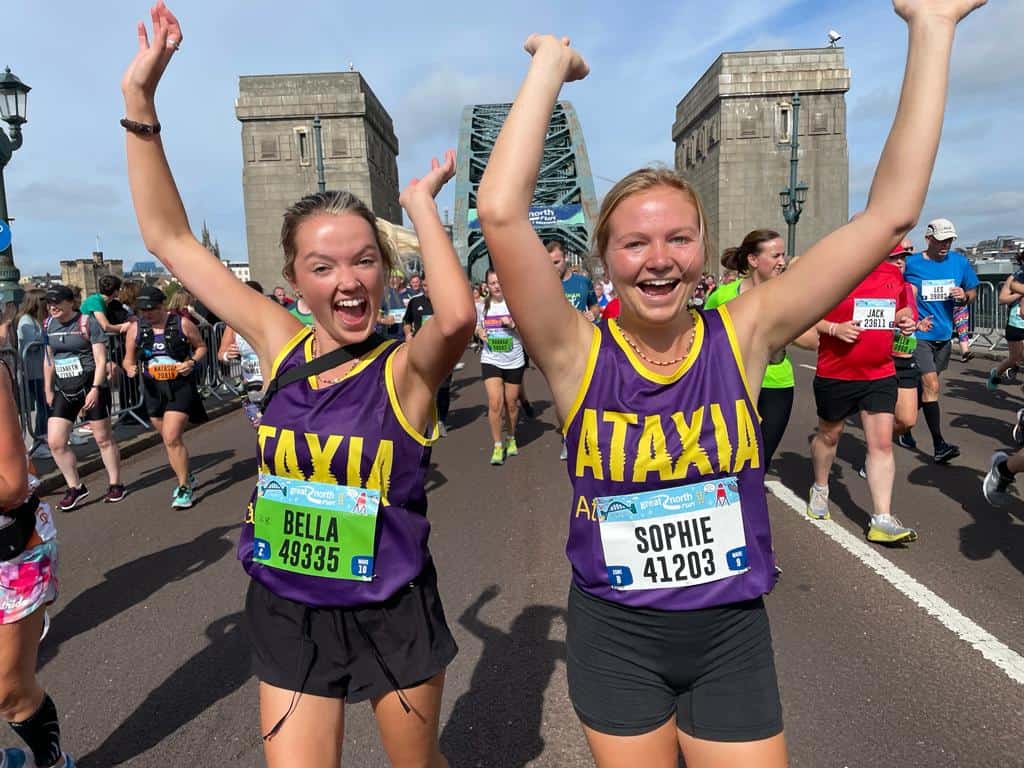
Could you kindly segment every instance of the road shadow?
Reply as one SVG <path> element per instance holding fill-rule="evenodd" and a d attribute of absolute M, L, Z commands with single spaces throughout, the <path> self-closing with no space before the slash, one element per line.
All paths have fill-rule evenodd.
<path fill-rule="evenodd" d="M 545 400 L 535 400 L 530 402 L 534 409 L 534 418 L 520 418 L 516 431 L 517 443 L 521 446 L 526 446 L 539 439 L 547 432 L 558 432 L 558 427 L 542 419 L 545 413 L 551 410 L 552 402 Z M 551 416 L 555 416 L 553 410 Z"/>
<path fill-rule="evenodd" d="M 962 508 L 975 521 L 962 527 L 959 532 L 960 550 L 964 557 L 972 561 L 985 560 L 1000 552 L 1019 572 L 1024 573 L 1024 524 L 1024 513 L 1019 502 L 1015 501 L 1010 507 L 997 509 L 990 506 L 982 495 L 981 484 L 985 471 L 953 463 L 937 468 L 927 456 L 922 456 L 923 465 L 911 471 L 908 480 L 916 484 L 935 488 Z"/>
<path fill-rule="evenodd" d="M 480 381 L 480 375 L 472 375 L 464 377 L 454 378 L 450 389 L 453 399 L 456 394 L 466 387 L 476 384 Z"/>
<path fill-rule="evenodd" d="M 169 465 L 165 465 L 144 471 L 128 487 L 129 494 L 155 485 L 172 482 L 176 476 Z M 224 450 L 190 456 L 190 471 L 198 474 L 203 471 L 235 456 L 237 451 L 231 450 Z M 197 488 L 202 487 L 204 478 L 200 477 Z"/>
<path fill-rule="evenodd" d="M 482 607 L 497 596 L 500 588 L 491 585 L 460 615 L 459 624 L 483 642 L 483 649 L 473 673 L 469 690 L 456 701 L 440 738 L 441 748 L 453 768 L 522 768 L 543 754 L 545 743 L 541 735 L 544 695 L 558 662 L 566 659 L 565 642 L 550 638 L 553 623 L 558 619 L 565 620 L 565 608 L 546 605 L 529 605 L 514 619 L 508 632 L 486 624 L 478 617 Z"/>
<path fill-rule="evenodd" d="M 987 437 L 998 444 L 1004 442 L 1010 436 L 1012 421 L 1006 418 L 996 418 L 973 413 L 963 413 L 951 412 L 950 427 L 959 428 Z"/>
<path fill-rule="evenodd" d="M 973 404 L 984 403 L 994 407 L 1016 410 L 1021 405 L 1020 387 L 1011 384 L 1002 386 L 995 391 L 989 391 L 986 386 L 986 376 L 978 373 L 976 378 L 953 378 L 943 381 L 944 397 L 960 400 Z"/>
<path fill-rule="evenodd" d="M 482 417 L 486 417 L 487 409 L 486 404 L 451 409 L 446 420 L 446 425 L 450 431 L 464 427 L 476 421 Z"/>
<path fill-rule="evenodd" d="M 151 692 L 127 719 L 110 734 L 97 749 L 80 759 L 77 764 L 82 768 L 102 768 L 122 764 L 151 749 L 244 685 L 252 676 L 248 641 L 240 612 L 220 618 L 209 625 L 205 632 L 211 643 L 187 661 Z"/>
<path fill-rule="evenodd" d="M 431 461 L 425 477 L 424 488 L 425 493 L 429 494 L 447 483 L 447 476 L 439 470 L 437 462 Z"/>
<path fill-rule="evenodd" d="M 54 618 L 50 631 L 39 648 L 38 665 L 41 669 L 57 656 L 63 643 L 100 625 L 148 598 L 169 583 L 186 579 L 214 564 L 233 551 L 235 545 L 226 536 L 237 526 L 223 526 L 203 532 L 192 540 L 139 558 L 106 572 L 103 581 L 82 592 L 64 606 Z"/>
<path fill-rule="evenodd" d="M 211 497 L 239 483 L 250 482 L 254 487 L 257 474 L 257 460 L 254 454 L 251 458 L 237 460 L 213 477 L 207 477 L 199 476 L 196 490 L 201 491 L 196 500 L 197 504 L 207 497 Z"/>

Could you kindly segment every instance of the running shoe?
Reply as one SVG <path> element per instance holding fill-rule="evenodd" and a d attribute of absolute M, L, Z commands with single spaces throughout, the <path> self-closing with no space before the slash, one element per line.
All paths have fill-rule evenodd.
<path fill-rule="evenodd" d="M 103 499 L 104 503 L 114 503 L 119 502 L 125 498 L 126 494 L 126 490 L 124 484 L 112 484 L 108 489 Z"/>
<path fill-rule="evenodd" d="M 36 764 L 32 758 L 23 750 L 19 748 L 5 748 L 0 753 L 0 768 L 34 768 Z"/>
<path fill-rule="evenodd" d="M 1024 409 L 1017 410 L 1016 421 L 1012 429 L 1012 437 L 1015 444 L 1019 447 L 1024 447 Z"/>
<path fill-rule="evenodd" d="M 913 529 L 905 526 L 896 518 L 891 515 L 873 516 L 867 534 L 867 539 L 875 543 L 892 544 L 905 543 L 916 541 L 918 537 L 917 532 Z"/>
<path fill-rule="evenodd" d="M 89 492 L 85 485 L 81 484 L 78 488 L 69 488 L 64 496 L 58 505 L 61 510 L 67 512 L 81 505 L 88 496 Z"/>
<path fill-rule="evenodd" d="M 518 446 L 515 437 L 511 436 L 505 440 L 505 457 L 518 456 Z"/>
<path fill-rule="evenodd" d="M 175 491 L 171 507 L 177 509 L 185 509 L 193 506 L 193 490 L 191 486 L 178 486 Z"/>
<path fill-rule="evenodd" d="M 567 460 L 567 447 L 565 442 L 563 438 L 560 453 L 560 460 L 565 461 Z"/>
<path fill-rule="evenodd" d="M 197 482 L 196 474 L 189 472 L 187 479 L 187 484 L 189 488 L 194 488 Z M 178 489 L 176 486 L 172 491 L 171 496 L 173 500 L 177 495 Z"/>
<path fill-rule="evenodd" d="M 443 438 L 448 436 L 448 429 L 445 423 L 441 421 L 438 421 L 438 432 L 439 436 Z"/>
<path fill-rule="evenodd" d="M 456 363 L 453 369 L 453 371 L 459 371 L 465 368 L 465 363 L 460 361 Z"/>
<path fill-rule="evenodd" d="M 858 474 L 861 478 L 866 479 L 867 479 L 867 475 L 866 466 L 861 466 L 858 470 Z"/>
<path fill-rule="evenodd" d="M 828 503 L 828 489 L 819 489 L 812 485 L 809 495 L 809 501 L 806 513 L 809 518 L 820 520 L 825 520 L 830 518 L 830 513 Z"/>
<path fill-rule="evenodd" d="M 966 363 L 973 359 L 974 355 L 973 351 L 968 350 L 967 352 L 963 352 L 960 359 L 961 363 Z"/>
<path fill-rule="evenodd" d="M 993 367 L 990 370 L 986 380 L 986 387 L 988 391 L 993 392 L 997 390 L 1000 384 L 1000 377 L 997 368 Z"/>
<path fill-rule="evenodd" d="M 51 624 L 51 620 L 47 611 L 44 608 L 44 622 L 39 641 L 41 643 L 46 637 L 50 629 Z"/>
<path fill-rule="evenodd" d="M 910 432 L 908 431 L 897 436 L 896 441 L 897 445 L 909 450 L 917 450 L 917 445 L 916 441 Z"/>
<path fill-rule="evenodd" d="M 1003 383 L 1010 384 L 1016 383 L 1019 370 L 1016 366 L 1012 366 L 1004 372 L 1002 379 Z"/>
<path fill-rule="evenodd" d="M 502 444 L 495 444 L 492 453 L 490 460 L 491 465 L 502 465 L 504 462 L 504 449 Z"/>
<path fill-rule="evenodd" d="M 960 450 L 958 446 L 946 443 L 943 443 L 935 447 L 934 459 L 935 463 L 945 464 L 960 455 Z"/>
<path fill-rule="evenodd" d="M 993 454 L 990 461 L 990 468 L 983 481 L 982 486 L 983 494 L 990 505 L 997 507 L 1004 505 L 1012 500 L 1009 490 L 1013 486 L 1014 480 L 1005 478 L 999 471 L 998 466 L 1007 460 L 1009 456 L 1004 452 L 1000 451 Z"/>

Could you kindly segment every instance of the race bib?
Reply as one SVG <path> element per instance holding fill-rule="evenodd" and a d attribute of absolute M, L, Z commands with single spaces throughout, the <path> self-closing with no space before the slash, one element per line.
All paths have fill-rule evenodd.
<path fill-rule="evenodd" d="M 502 322 L 503 318 L 511 318 L 507 315 L 497 315 L 484 318 L 484 327 L 487 333 L 487 347 L 490 351 L 507 353 L 512 351 L 514 346 L 514 341 L 510 332 Z"/>
<path fill-rule="evenodd" d="M 954 279 L 936 279 L 934 280 L 922 280 L 921 294 L 924 301 L 944 301 L 950 298 L 950 293 L 957 283 Z"/>
<path fill-rule="evenodd" d="M 405 313 L 406 312 L 405 308 L 398 308 L 396 309 L 391 309 L 386 311 L 386 314 L 391 318 L 397 323 L 401 323 L 404 319 Z"/>
<path fill-rule="evenodd" d="M 252 352 L 242 355 L 240 364 L 243 381 L 247 383 L 263 380 L 259 358 L 256 353 Z"/>
<path fill-rule="evenodd" d="M 894 337 L 893 346 L 893 352 L 900 354 L 910 354 L 915 350 L 918 344 L 918 341 L 915 335 L 905 336 L 898 332 Z"/>
<path fill-rule="evenodd" d="M 596 498 L 595 506 L 610 587 L 623 590 L 680 588 L 712 582 L 731 577 L 749 570 L 737 479 L 729 477 L 718 481 L 704 482 L 663 490 Z"/>
<path fill-rule="evenodd" d="M 298 480 L 260 473 L 254 510 L 254 561 L 282 571 L 334 579 L 371 581 L 374 573 L 374 548 L 380 495 L 378 491 L 361 488 Z"/>
<path fill-rule="evenodd" d="M 60 358 L 54 360 L 54 369 L 56 374 L 59 379 L 71 379 L 84 375 L 84 370 L 81 361 L 76 355 L 72 357 Z"/>
<path fill-rule="evenodd" d="M 854 302 L 854 308 L 853 321 L 859 323 L 862 330 L 891 330 L 895 327 L 896 299 L 879 299 L 857 298 Z"/>
<path fill-rule="evenodd" d="M 177 378 L 178 374 L 178 363 L 168 356 L 158 355 L 151 360 L 147 365 L 147 371 L 154 380 L 161 381 L 171 380 Z"/>

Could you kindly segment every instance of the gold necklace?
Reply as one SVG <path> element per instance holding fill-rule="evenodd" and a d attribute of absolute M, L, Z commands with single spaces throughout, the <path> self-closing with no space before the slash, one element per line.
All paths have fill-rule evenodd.
<path fill-rule="evenodd" d="M 336 378 L 328 378 L 323 373 L 317 374 L 317 380 L 320 384 L 327 385 L 332 385 L 337 383 L 344 379 L 347 374 L 352 369 L 350 368 L 343 374 Z M 319 345 L 316 326 L 311 326 L 313 339 L 312 348 L 312 358 L 315 360 L 319 355 Z"/>
<path fill-rule="evenodd" d="M 654 365 L 665 367 L 677 365 L 686 359 L 691 352 L 694 341 L 696 326 L 694 323 L 690 330 L 690 336 L 685 353 L 680 357 L 667 361 L 654 360 L 646 356 L 620 325 L 619 329 L 623 337 L 634 352 L 644 361 Z"/>

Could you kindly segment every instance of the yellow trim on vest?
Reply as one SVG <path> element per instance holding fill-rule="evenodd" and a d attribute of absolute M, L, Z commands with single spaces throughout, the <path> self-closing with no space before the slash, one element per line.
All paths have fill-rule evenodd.
<path fill-rule="evenodd" d="M 702 348 L 705 332 L 704 323 L 698 312 L 690 311 L 691 318 L 694 325 L 694 339 L 688 354 L 672 374 L 661 374 L 653 372 L 646 368 L 643 363 L 630 346 L 623 336 L 616 319 L 611 319 L 608 323 L 613 338 L 625 355 L 637 374 L 654 383 L 661 384 L 670 384 L 679 380 L 692 366 L 698 357 Z"/>
<path fill-rule="evenodd" d="M 285 359 L 303 339 L 304 335 L 313 333 L 309 326 L 302 326 L 295 334 L 282 348 L 274 359 L 270 372 L 270 376 L 267 381 L 271 381 L 276 377 L 279 367 Z"/>
<path fill-rule="evenodd" d="M 346 380 L 358 374 L 374 361 L 384 350 L 392 344 L 395 340 L 386 340 L 372 350 L 339 379 L 330 385 L 320 386 L 316 375 L 306 377 L 311 389 L 316 390 L 326 389 L 333 385 Z M 313 360 L 312 346 L 313 342 L 312 332 L 305 343 L 304 356 L 307 363 Z"/>
<path fill-rule="evenodd" d="M 590 348 L 584 374 L 582 378 L 574 401 L 563 422 L 562 429 L 562 436 L 566 434 L 573 420 L 581 407 L 586 394 L 589 389 L 596 365 L 601 343 L 601 333 L 599 326 L 594 325 Z"/>
<path fill-rule="evenodd" d="M 720 316 L 739 372 L 746 392 L 757 417 L 760 422 L 763 419 L 757 409 L 757 398 L 754 397 L 746 375 L 745 366 L 740 349 L 731 317 L 726 305 L 723 304 L 716 308 Z"/>
<path fill-rule="evenodd" d="M 426 437 L 417 430 L 412 427 L 400 405 L 393 378 L 393 361 L 396 353 L 389 356 L 385 363 L 385 383 L 390 404 L 399 423 L 409 436 L 425 447 L 433 445 L 439 437 L 439 433 L 436 403 L 432 409 L 431 419 L 430 436 Z"/>

